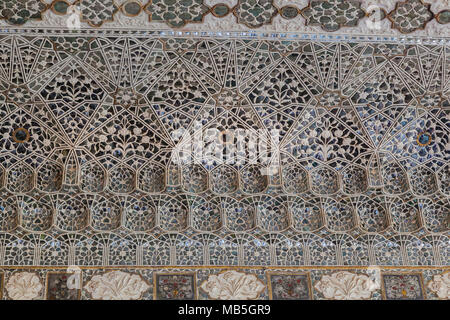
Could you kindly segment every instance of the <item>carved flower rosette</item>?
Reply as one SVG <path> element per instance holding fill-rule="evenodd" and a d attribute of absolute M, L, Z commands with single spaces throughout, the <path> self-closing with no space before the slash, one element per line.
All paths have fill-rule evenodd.
<path fill-rule="evenodd" d="M 200 288 L 209 295 L 209 298 L 221 300 L 250 300 L 257 299 L 261 293 L 265 289 L 265 285 L 255 275 L 243 273 L 232 270 L 215 275 L 210 275 L 208 279 L 201 284 Z"/>
<path fill-rule="evenodd" d="M 343 271 L 341 272 L 337 272 L 330 275 L 325 275 L 315 284 L 314 288 L 320 292 L 326 299 L 343 300 L 363 300 L 370 299 L 373 292 L 379 288 L 379 285 L 370 279 L 367 275 L 350 273 L 350 272 Z"/>
<path fill-rule="evenodd" d="M 32 300 L 38 298 L 43 287 L 39 278 L 35 273 L 26 272 L 14 273 L 9 280 L 6 285 L 6 289 L 10 298 L 14 300 Z"/>
<path fill-rule="evenodd" d="M 438 296 L 438 298 L 447 300 L 450 299 L 450 272 L 446 272 L 446 273 L 440 275 L 436 275 L 432 278 L 434 279 L 428 283 L 428 288 Z"/>
<path fill-rule="evenodd" d="M 91 295 L 93 299 L 104 300 L 136 300 L 140 299 L 144 292 L 148 290 L 150 287 L 139 275 L 126 273 L 121 271 L 114 271 L 99 275 L 93 276 L 91 280 L 86 284 L 85 288 Z"/>

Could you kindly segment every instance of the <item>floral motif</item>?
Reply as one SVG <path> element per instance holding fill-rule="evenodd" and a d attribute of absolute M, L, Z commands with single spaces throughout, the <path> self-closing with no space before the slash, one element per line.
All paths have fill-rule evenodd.
<path fill-rule="evenodd" d="M 221 91 L 213 96 L 217 106 L 222 108 L 231 109 L 237 107 L 239 107 L 243 98 L 240 94 L 236 94 L 235 90 L 229 89 L 224 89 Z"/>
<path fill-rule="evenodd" d="M 269 279 L 270 281 L 272 297 L 273 300 L 303 300 L 310 299 L 309 280 L 308 275 L 282 274 L 271 274 Z"/>
<path fill-rule="evenodd" d="M 31 95 L 29 91 L 26 88 L 22 87 L 11 87 L 7 93 L 7 97 L 10 102 L 19 104 L 23 104 L 31 101 Z"/>
<path fill-rule="evenodd" d="M 138 300 L 150 287 L 141 277 L 141 276 L 120 271 L 113 271 L 100 275 L 95 275 L 84 287 L 92 296 L 94 299 L 107 300 Z"/>
<path fill-rule="evenodd" d="M 11 276 L 6 285 L 6 289 L 10 298 L 14 300 L 32 300 L 38 298 L 42 290 L 43 286 L 39 278 L 35 273 L 25 272 L 19 272 L 21 273 L 16 273 Z"/>
<path fill-rule="evenodd" d="M 324 275 L 314 286 L 326 299 L 345 300 L 366 300 L 371 298 L 373 292 L 379 288 L 378 284 L 371 280 L 367 275 L 361 274 L 356 274 L 345 271 L 341 271 L 328 275 Z"/>
<path fill-rule="evenodd" d="M 273 0 L 239 0 L 238 3 L 234 9 L 234 14 L 237 18 L 238 23 L 242 23 L 251 28 L 257 28 L 263 25 L 271 23 L 272 19 L 277 13 L 277 9 L 273 4 Z"/>
<path fill-rule="evenodd" d="M 301 12 L 307 21 L 305 25 L 320 26 L 326 31 L 334 31 L 338 30 L 342 27 L 347 27 L 356 26 L 361 18 L 365 16 L 365 12 L 360 8 L 362 4 L 358 1 L 350 0 L 312 0 L 308 7 L 304 8 Z"/>
<path fill-rule="evenodd" d="M 446 272 L 446 273 L 438 275 L 433 275 L 433 280 L 429 282 L 427 287 L 433 292 L 441 299 L 446 299 L 446 300 L 450 299 L 450 272 Z"/>
<path fill-rule="evenodd" d="M 155 276 L 156 296 L 157 300 L 169 300 L 173 299 L 178 300 L 191 300 L 195 298 L 195 276 L 192 274 L 158 274 Z"/>
<path fill-rule="evenodd" d="M 66 273 L 55 273 L 49 272 L 47 275 L 47 300 L 76 300 L 79 298 L 80 288 L 80 274 Z"/>
<path fill-rule="evenodd" d="M 184 26 L 188 23 L 195 23 L 202 22 L 204 15 L 209 12 L 209 7 L 203 4 L 203 0 L 181 0 L 177 1 L 169 0 L 151 0 L 145 8 L 146 12 L 149 14 L 150 21 L 159 21 L 167 23 L 170 26 L 175 28 Z"/>
<path fill-rule="evenodd" d="M 114 102 L 116 105 L 120 105 L 125 107 L 128 108 L 134 106 L 135 106 L 139 103 L 142 98 L 142 96 L 141 95 L 136 93 L 134 89 L 130 88 L 121 88 L 116 91 L 114 98 Z"/>
<path fill-rule="evenodd" d="M 252 274 L 248 274 L 232 270 L 231 270 L 218 274 L 220 275 L 210 275 L 206 281 L 201 284 L 200 288 L 208 294 L 210 298 L 222 300 L 248 300 L 257 299 L 261 293 L 266 288 L 262 281 Z"/>
<path fill-rule="evenodd" d="M 320 98 L 319 103 L 320 101 L 321 106 L 326 107 L 324 108 L 332 109 L 338 107 L 340 107 L 342 103 L 342 98 L 339 94 L 338 92 L 326 91 L 325 91 Z"/>
<path fill-rule="evenodd" d="M 422 282 L 420 274 L 383 274 L 382 279 L 384 287 L 385 298 L 389 300 L 421 300 L 424 298 Z"/>
<path fill-rule="evenodd" d="M 420 29 L 424 29 L 426 25 L 429 21 L 433 19 L 433 14 L 430 10 L 430 4 L 425 3 L 421 0 L 410 0 L 403 2 L 398 2 L 395 9 L 389 13 L 388 17 L 392 23 L 392 27 L 397 29 L 403 33 L 410 33 L 416 30 Z"/>

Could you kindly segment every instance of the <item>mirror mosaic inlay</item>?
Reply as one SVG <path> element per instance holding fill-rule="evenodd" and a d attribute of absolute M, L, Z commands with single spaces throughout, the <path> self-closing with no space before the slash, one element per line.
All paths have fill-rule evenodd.
<path fill-rule="evenodd" d="M 0 289 L 1 299 L 160 299 L 449 299 L 450 269 L 450 5 L 449 1 L 425 1 L 289 0 L 80 0 L 0 1 Z"/>

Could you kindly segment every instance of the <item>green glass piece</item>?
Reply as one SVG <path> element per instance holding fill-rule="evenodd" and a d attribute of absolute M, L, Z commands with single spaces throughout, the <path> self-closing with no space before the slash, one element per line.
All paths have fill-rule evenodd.
<path fill-rule="evenodd" d="M 450 10 L 445 10 L 438 14 L 437 18 L 436 18 L 438 22 L 442 24 L 446 24 L 450 22 Z"/>
<path fill-rule="evenodd" d="M 126 13 L 127 14 L 133 16 L 134 16 L 138 15 L 141 11 L 141 6 L 136 2 L 127 2 L 123 8 Z"/>
<path fill-rule="evenodd" d="M 67 10 L 69 6 L 69 4 L 63 1 L 58 1 L 54 3 L 53 8 L 56 13 L 63 14 L 67 14 Z"/>
<path fill-rule="evenodd" d="M 229 12 L 229 7 L 223 4 L 217 4 L 213 9 L 214 16 L 215 15 L 219 17 L 222 17 L 228 14 Z"/>
<path fill-rule="evenodd" d="M 286 6 L 282 8 L 280 14 L 281 12 L 281 16 L 286 19 L 291 19 L 295 18 L 298 14 L 298 11 L 296 7 L 290 6 Z"/>

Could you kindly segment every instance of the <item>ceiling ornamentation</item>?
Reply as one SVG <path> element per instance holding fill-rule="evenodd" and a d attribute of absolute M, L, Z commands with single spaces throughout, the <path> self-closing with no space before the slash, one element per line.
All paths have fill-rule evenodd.
<path fill-rule="evenodd" d="M 317 0 L 292 2 L 287 0 L 181 1 L 155 0 L 6 1 L 0 8 L 0 84 L 0 265 L 2 296 L 7 299 L 225 299 L 423 299 L 446 298 L 450 248 L 450 44 L 448 40 L 448 7 L 419 0 L 381 1 L 377 8 L 371 1 Z M 403 285 L 411 288 L 404 292 L 395 289 Z"/>
<path fill-rule="evenodd" d="M 345 42 L 182 39 L 172 38 L 35 36 L 9 35 L 1 38 L 1 133 L 0 146 L 2 199 L 0 226 L 4 254 L 1 263 L 7 265 L 64 264 L 70 260 L 78 265 L 169 264 L 175 260 L 177 264 L 324 265 L 440 265 L 448 262 L 449 162 L 449 47 L 440 45 L 373 44 Z M 145 250 L 158 242 L 159 252 Z M 283 251 L 271 250 L 272 246 L 286 247 Z M 188 247 L 180 245 L 187 241 L 196 244 Z M 39 248 L 40 258 L 35 255 L 32 248 Z M 10 246 L 19 241 L 27 246 Z"/>

